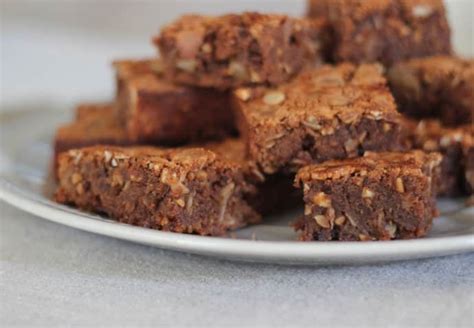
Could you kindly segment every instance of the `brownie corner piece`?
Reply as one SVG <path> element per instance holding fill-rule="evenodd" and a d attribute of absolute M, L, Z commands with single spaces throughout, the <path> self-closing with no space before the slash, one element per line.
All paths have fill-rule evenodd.
<path fill-rule="evenodd" d="M 228 230 L 237 228 L 259 220 L 259 216 L 244 200 L 245 195 L 254 191 L 252 186 L 247 184 L 238 165 L 219 157 L 216 153 L 200 148 L 165 149 L 146 147 L 137 147 L 123 148 L 99 146 L 72 150 L 60 155 L 58 171 L 59 183 L 55 198 L 58 202 L 73 205 L 81 209 L 106 214 L 110 217 L 124 223 L 161 230 L 206 235 L 222 235 Z"/>
<path fill-rule="evenodd" d="M 299 170 L 294 184 L 303 190 L 305 206 L 303 218 L 297 223 L 296 228 L 301 231 L 300 239 L 306 241 L 328 241 L 332 240 L 347 241 L 358 241 L 404 239 L 421 237 L 427 234 L 432 224 L 433 217 L 437 214 L 433 182 L 439 173 L 440 153 L 425 153 L 421 151 L 412 151 L 403 153 L 367 153 L 364 157 L 339 161 L 330 161 L 317 165 L 308 166 Z"/>
<path fill-rule="evenodd" d="M 226 89 L 249 84 L 278 84 L 288 80 L 304 68 L 315 65 L 322 60 L 324 23 L 320 20 L 311 20 L 303 18 L 294 18 L 283 15 L 247 12 L 240 14 L 230 14 L 216 17 L 195 15 L 183 16 L 162 29 L 160 35 L 154 38 L 154 43 L 158 46 L 163 62 L 164 71 L 167 77 L 177 82 L 196 86 Z"/>
<path fill-rule="evenodd" d="M 451 33 L 447 18 L 445 7 L 442 0 L 411 0 L 405 1 L 389 0 L 309 0 L 309 16 L 314 18 L 321 17 L 328 17 L 332 38 L 332 58 L 336 61 L 349 61 L 358 63 L 379 61 L 388 66 L 396 62 L 406 59 L 451 53 Z"/>
<path fill-rule="evenodd" d="M 365 64 L 358 66 L 346 63 L 335 66 L 329 65 L 306 71 L 290 82 L 275 88 L 241 88 L 234 91 L 234 98 L 240 132 L 245 136 L 248 144 L 248 151 L 250 159 L 255 162 L 264 173 L 270 174 L 282 171 L 292 172 L 305 165 L 336 159 L 361 156 L 365 151 L 386 151 L 399 150 L 401 146 L 401 118 L 382 72 L 382 67 L 377 64 Z"/>

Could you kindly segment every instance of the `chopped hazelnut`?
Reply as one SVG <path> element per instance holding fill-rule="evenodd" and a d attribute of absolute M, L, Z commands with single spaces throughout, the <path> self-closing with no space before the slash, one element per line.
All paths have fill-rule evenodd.
<path fill-rule="evenodd" d="M 112 157 L 112 153 L 109 151 L 104 151 L 104 158 L 106 162 L 109 162 L 110 161 Z"/>
<path fill-rule="evenodd" d="M 208 43 L 204 43 L 201 48 L 202 52 L 206 53 L 207 54 L 211 53 L 212 51 L 212 46 Z"/>
<path fill-rule="evenodd" d="M 73 173 L 71 177 L 71 181 L 74 185 L 80 182 L 81 180 L 82 182 L 82 177 L 79 173 L 75 172 L 76 173 Z"/>
<path fill-rule="evenodd" d="M 373 191 L 368 188 L 366 188 L 364 187 L 362 191 L 362 197 L 365 198 L 373 198 L 375 194 L 374 193 Z"/>
<path fill-rule="evenodd" d="M 248 74 L 247 70 L 244 66 L 244 65 L 238 62 L 234 61 L 233 61 L 229 64 L 228 71 L 229 75 L 233 76 L 234 77 L 239 80 L 247 80 L 248 78 Z"/>
<path fill-rule="evenodd" d="M 345 216 L 340 216 L 335 219 L 335 224 L 339 226 L 343 225 L 346 219 Z"/>
<path fill-rule="evenodd" d="M 283 92 L 279 91 L 271 91 L 267 93 L 266 93 L 264 97 L 263 98 L 264 103 L 268 105 L 278 105 L 282 103 L 285 99 L 285 95 Z"/>
<path fill-rule="evenodd" d="M 187 60 L 183 59 L 176 62 L 176 67 L 181 70 L 184 71 L 189 72 L 191 73 L 195 71 L 197 66 L 197 62 L 194 60 Z"/>
<path fill-rule="evenodd" d="M 326 216 L 322 215 L 316 215 L 314 218 L 317 224 L 324 228 L 330 228 L 331 226 L 329 219 Z"/>
<path fill-rule="evenodd" d="M 314 195 L 312 200 L 314 204 L 321 207 L 328 208 L 331 206 L 331 200 L 324 192 L 320 192 Z"/>
<path fill-rule="evenodd" d="M 183 199 L 179 198 L 181 199 L 176 200 L 176 203 L 181 207 L 185 207 L 185 203 Z"/>
<path fill-rule="evenodd" d="M 406 192 L 405 191 L 404 185 L 403 181 L 401 177 L 397 177 L 396 182 L 396 188 L 397 192 L 402 193 Z"/>
<path fill-rule="evenodd" d="M 433 12 L 434 11 L 432 7 L 427 5 L 420 4 L 413 7 L 412 12 L 413 16 L 420 18 L 424 18 L 430 16 Z"/>
<path fill-rule="evenodd" d="M 396 234 L 397 228 L 397 227 L 393 222 L 389 222 L 389 223 L 385 225 L 385 229 L 391 238 L 394 238 Z"/>
<path fill-rule="evenodd" d="M 364 234 L 359 234 L 359 239 L 362 241 L 369 241 L 373 239 L 371 237 Z"/>
<path fill-rule="evenodd" d="M 251 93 L 249 89 L 245 88 L 241 88 L 234 91 L 235 96 L 241 100 L 242 101 L 248 101 L 251 97 Z"/>

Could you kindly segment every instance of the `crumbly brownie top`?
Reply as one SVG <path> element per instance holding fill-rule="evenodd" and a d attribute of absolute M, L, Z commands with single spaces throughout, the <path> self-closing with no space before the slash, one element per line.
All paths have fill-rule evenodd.
<path fill-rule="evenodd" d="M 363 157 L 345 160 L 329 161 L 316 165 L 312 165 L 302 168 L 298 173 L 295 180 L 297 184 L 308 182 L 312 180 L 334 180 L 349 177 L 355 175 L 365 175 L 371 177 L 377 177 L 388 172 L 395 175 L 400 176 L 407 174 L 424 174 L 425 170 L 431 171 L 434 167 L 438 166 L 442 158 L 439 153 L 427 153 L 416 150 L 404 153 L 394 152 L 377 153 L 367 152 Z"/>
<path fill-rule="evenodd" d="M 145 170 L 151 170 L 157 173 L 161 174 L 161 182 L 169 184 L 178 187 L 182 184 L 183 179 L 191 180 L 205 178 L 205 173 L 203 170 L 208 167 L 220 167 L 238 172 L 239 167 L 236 163 L 223 159 L 214 152 L 203 148 L 172 148 L 168 149 L 164 148 L 148 147 L 127 147 L 95 146 L 83 148 L 79 150 L 72 150 L 68 151 L 66 156 L 70 156 L 75 162 L 86 161 L 101 158 L 112 167 L 123 165 L 127 166 L 131 163 L 137 164 Z M 166 169 L 170 169 L 174 172 L 180 171 L 183 175 L 178 176 L 175 174 L 167 177 Z"/>
<path fill-rule="evenodd" d="M 240 101 L 249 121 L 264 125 L 280 125 L 285 120 L 290 127 L 296 126 L 303 122 L 325 134 L 330 134 L 339 122 L 350 124 L 358 121 L 362 118 L 369 117 L 375 120 L 383 119 L 389 121 L 397 121 L 400 117 L 396 110 L 394 99 L 388 91 L 385 79 L 382 74 L 382 66 L 375 64 L 355 66 L 351 64 L 342 64 L 334 67 L 329 66 L 307 71 L 299 76 L 291 82 L 276 89 L 256 89 L 240 88 L 233 93 Z"/>

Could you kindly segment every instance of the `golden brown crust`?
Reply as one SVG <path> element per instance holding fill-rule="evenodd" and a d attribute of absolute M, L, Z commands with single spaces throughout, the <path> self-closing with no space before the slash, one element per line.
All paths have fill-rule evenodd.
<path fill-rule="evenodd" d="M 422 151 L 416 150 L 409 152 L 392 152 L 378 153 L 368 152 L 362 157 L 343 160 L 336 160 L 324 162 L 320 164 L 308 166 L 299 170 L 295 180 L 298 185 L 313 180 L 336 180 L 356 174 L 362 174 L 366 176 L 375 178 L 381 174 L 391 173 L 396 175 L 413 174 L 425 174 L 424 167 L 432 168 L 439 165 L 442 158 L 439 153 L 426 153 Z"/>

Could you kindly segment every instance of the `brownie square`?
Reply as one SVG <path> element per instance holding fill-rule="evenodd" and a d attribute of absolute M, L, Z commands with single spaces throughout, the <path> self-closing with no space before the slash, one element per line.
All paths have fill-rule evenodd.
<path fill-rule="evenodd" d="M 389 70 L 388 77 L 390 85 L 401 112 L 416 118 L 423 118 L 430 117 L 439 118 L 446 125 L 474 124 L 474 59 L 465 60 L 458 57 L 440 56 L 420 59 L 415 59 L 397 64 Z"/>
<path fill-rule="evenodd" d="M 157 61 L 148 61 L 118 61 L 114 63 L 117 72 L 118 98 L 118 109 L 120 120 L 125 127 L 129 139 L 136 143 L 141 143 L 165 145 L 173 145 L 222 138 L 235 132 L 233 112 L 230 108 L 229 94 L 215 90 L 175 85 L 161 78 L 156 72 L 159 66 Z"/>
<path fill-rule="evenodd" d="M 58 170 L 59 185 L 54 198 L 60 203 L 72 205 L 87 211 L 106 214 L 117 221 L 138 226 L 168 231 L 206 235 L 221 235 L 230 229 L 235 229 L 259 221 L 259 216 L 244 199 L 247 194 L 251 194 L 255 190 L 245 180 L 240 166 L 223 158 L 214 152 L 200 148 L 165 149 L 146 147 L 132 147 L 126 148 L 97 146 L 88 148 L 76 149 L 60 154 Z"/>
<path fill-rule="evenodd" d="M 433 218 L 437 213 L 435 202 L 435 192 L 431 182 L 436 176 L 442 155 L 435 153 L 427 154 L 419 150 L 403 153 L 368 153 L 363 157 L 337 161 L 330 161 L 320 164 L 305 167 L 298 172 L 295 182 L 296 186 L 303 189 L 305 205 L 304 217 L 296 224 L 296 229 L 301 231 L 300 239 L 306 241 L 357 241 L 403 239 L 422 237 L 430 230 Z"/>
<path fill-rule="evenodd" d="M 247 142 L 248 159 L 256 163 L 257 168 L 268 174 L 279 172 L 294 172 L 303 166 L 328 160 L 360 156 L 366 151 L 382 151 L 395 150 L 401 148 L 401 119 L 382 73 L 382 66 L 373 64 L 357 66 L 348 63 L 335 66 L 328 66 L 306 71 L 287 84 L 274 88 L 242 88 L 235 90 L 234 95 L 240 131 Z"/>
<path fill-rule="evenodd" d="M 450 30 L 446 15 L 446 11 L 442 0 L 309 0 L 309 16 L 315 18 L 328 18 L 332 43 L 332 59 L 336 61 L 348 61 L 356 63 L 379 61 L 386 66 L 405 59 L 451 53 Z"/>
<path fill-rule="evenodd" d="M 429 119 L 417 121 L 406 119 L 405 124 L 408 142 L 411 148 L 424 150 L 426 152 L 438 152 L 442 154 L 443 158 L 440 165 L 441 171 L 439 181 L 436 182 L 438 192 L 438 196 L 460 196 L 469 193 L 466 183 L 466 167 L 469 144 L 472 146 L 472 139 L 474 135 L 474 125 L 465 125 L 457 127 L 448 127 L 443 125 L 439 120 Z M 466 155 L 463 154 L 463 146 L 465 150 Z"/>
<path fill-rule="evenodd" d="M 248 13 L 232 14 L 216 17 L 193 15 L 184 16 L 163 28 L 154 41 L 159 48 L 166 77 L 176 82 L 197 86 L 224 89 L 251 84 L 278 84 L 286 81 L 306 67 L 313 66 L 322 60 L 324 21 L 293 18 L 283 15 Z"/>

